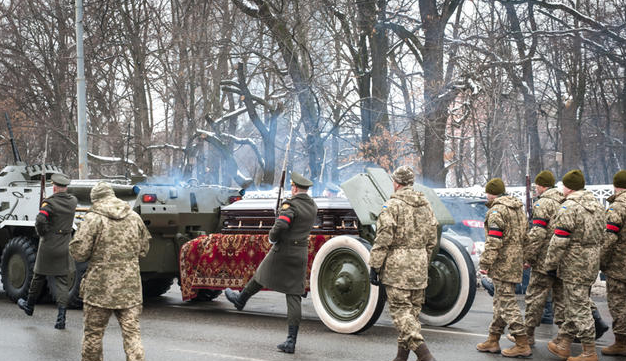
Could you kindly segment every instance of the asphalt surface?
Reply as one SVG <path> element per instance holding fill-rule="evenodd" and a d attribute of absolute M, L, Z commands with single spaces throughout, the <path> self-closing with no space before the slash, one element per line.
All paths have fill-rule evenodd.
<path fill-rule="evenodd" d="M 294 356 L 275 351 L 275 345 L 284 341 L 286 334 L 286 307 L 283 295 L 272 292 L 261 292 L 251 299 L 243 312 L 236 311 L 222 295 L 212 302 L 182 302 L 178 288 L 174 288 L 163 296 L 150 300 L 145 304 L 141 322 L 143 343 L 146 351 L 146 360 L 153 361 L 185 360 L 248 361 L 293 360 L 392 360 L 395 356 L 397 334 L 386 310 L 375 326 L 359 335 L 342 335 L 328 330 L 316 316 L 310 298 L 303 300 L 303 320 Z M 82 310 L 68 310 L 67 330 L 57 330 L 53 328 L 56 315 L 55 305 L 49 304 L 37 305 L 34 316 L 28 317 L 0 291 L 0 360 L 25 361 L 80 360 L 82 332 Z M 431 351 L 438 360 L 486 360 L 505 359 L 500 355 L 479 353 L 475 349 L 476 344 L 486 339 L 488 326 L 492 316 L 491 298 L 482 288 L 477 293 L 472 309 L 460 322 L 448 327 L 423 326 L 423 334 Z M 104 336 L 104 360 L 125 360 L 120 330 L 113 317 Z M 547 343 L 556 333 L 556 325 L 542 325 L 536 332 L 537 344 L 533 351 L 533 360 L 558 360 L 547 351 Z M 596 302 L 601 313 L 610 325 L 610 319 L 605 299 L 597 297 Z M 597 342 L 598 348 L 614 342 L 610 331 Z M 512 343 L 502 338 L 501 347 L 510 347 Z M 621 358 L 601 356 L 601 360 L 617 360 Z M 574 345 L 573 354 L 580 353 L 580 345 Z M 415 360 L 414 354 L 408 360 Z"/>

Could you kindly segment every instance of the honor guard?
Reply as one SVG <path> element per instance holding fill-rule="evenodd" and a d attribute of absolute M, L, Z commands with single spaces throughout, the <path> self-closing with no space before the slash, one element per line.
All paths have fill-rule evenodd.
<path fill-rule="evenodd" d="M 66 310 L 68 299 L 68 277 L 70 273 L 75 271 L 74 261 L 70 256 L 68 247 L 71 237 L 77 201 L 76 197 L 66 192 L 70 182 L 69 178 L 62 174 L 53 174 L 51 178 L 53 185 L 53 195 L 43 200 L 35 224 L 35 228 L 40 238 L 33 276 L 31 281 L 27 299 L 18 299 L 18 305 L 30 317 L 33 313 L 35 304 L 44 286 L 47 276 L 53 276 L 58 308 L 57 319 L 54 328 L 59 329 L 65 329 Z"/>
<path fill-rule="evenodd" d="M 254 275 L 241 292 L 235 292 L 228 288 L 224 291 L 227 299 L 234 304 L 237 310 L 242 310 L 249 298 L 264 288 L 285 294 L 287 306 L 288 335 L 285 342 L 277 346 L 279 350 L 288 353 L 294 353 L 298 331 L 301 320 L 301 296 L 305 291 L 305 284 L 308 256 L 308 240 L 317 215 L 317 206 L 313 199 L 307 194 L 308 188 L 312 186 L 312 182 L 296 172 L 291 172 L 291 197 L 285 200 L 280 207 L 277 219 L 269 233 L 269 240 L 272 246 L 268 253 L 257 269 Z"/>

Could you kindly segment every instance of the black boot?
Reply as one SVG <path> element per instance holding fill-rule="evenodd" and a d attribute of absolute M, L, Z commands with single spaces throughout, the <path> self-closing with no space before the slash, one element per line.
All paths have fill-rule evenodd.
<path fill-rule="evenodd" d="M 596 334 L 595 339 L 599 339 L 609 328 L 609 326 L 605 323 L 597 309 L 593 309 L 595 310 L 592 310 L 592 315 L 594 319 L 595 330 Z"/>
<path fill-rule="evenodd" d="M 17 301 L 18 307 L 24 311 L 26 315 L 31 316 L 33 315 L 35 304 L 33 300 L 32 301 L 30 297 L 26 300 L 22 298 L 21 298 Z"/>
<path fill-rule="evenodd" d="M 58 309 L 58 313 L 56 323 L 54 327 L 56 328 L 54 329 L 65 329 L 66 313 L 66 308 L 64 307 L 59 306 Z"/>
<path fill-rule="evenodd" d="M 294 353 L 295 351 L 295 347 L 298 331 L 299 326 L 293 326 L 289 325 L 288 328 L 288 335 L 286 341 L 281 344 L 277 345 L 277 348 L 281 351 L 287 353 Z"/>
<path fill-rule="evenodd" d="M 247 302 L 251 295 L 245 288 L 240 292 L 237 293 L 229 288 L 225 289 L 225 295 L 228 300 L 235 305 L 236 309 L 240 311 L 244 308 Z"/>

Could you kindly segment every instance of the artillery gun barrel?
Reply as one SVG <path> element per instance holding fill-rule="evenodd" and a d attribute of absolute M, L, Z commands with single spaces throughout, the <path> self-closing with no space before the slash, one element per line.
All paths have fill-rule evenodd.
<path fill-rule="evenodd" d="M 68 187 L 68 193 L 72 194 L 77 197 L 78 201 L 90 202 L 90 194 L 92 189 L 95 185 L 95 183 L 83 183 L 75 184 L 71 183 Z M 116 196 L 122 199 L 127 199 L 135 196 L 132 185 L 112 184 L 111 185 L 116 195 Z"/>
<path fill-rule="evenodd" d="M 10 119 L 7 112 L 5 112 L 5 117 L 9 133 L 10 141 L 12 148 L 13 153 L 15 162 L 21 162 L 21 158 L 18 151 L 14 138 L 11 125 Z"/>

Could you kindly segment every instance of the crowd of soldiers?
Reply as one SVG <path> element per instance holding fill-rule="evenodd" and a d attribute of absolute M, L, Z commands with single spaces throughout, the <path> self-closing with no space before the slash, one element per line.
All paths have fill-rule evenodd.
<path fill-rule="evenodd" d="M 554 175 L 549 171 L 542 171 L 535 179 L 538 197 L 533 206 L 531 229 L 521 201 L 507 194 L 503 181 L 498 178 L 490 180 L 485 187 L 488 211 L 485 217 L 486 244 L 479 263 L 480 272 L 491 277 L 494 283 L 493 316 L 487 340 L 475 346 L 480 352 L 499 353 L 507 357 L 531 357 L 535 329 L 539 324 L 548 295 L 552 293 L 555 323 L 560 327 L 556 338 L 548 343 L 548 350 L 561 359 L 576 361 L 598 360 L 595 345 L 595 332 L 590 291 L 600 269 L 607 276 L 608 305 L 613 319 L 614 344 L 601 349 L 603 354 L 626 356 L 626 196 L 626 170 L 616 172 L 613 182 L 615 193 L 608 200 L 610 206 L 606 211 L 585 187 L 585 180 L 581 170 L 572 170 L 562 178 L 563 191 L 556 189 Z M 27 299 L 20 299 L 17 304 L 28 315 L 32 315 L 46 275 L 55 277 L 58 307 L 57 329 L 65 329 L 65 310 L 67 306 L 67 277 L 75 261 L 90 261 L 80 289 L 84 304 L 84 328 L 82 360 L 103 360 L 102 339 L 110 316 L 115 314 L 121 326 L 127 360 L 145 360 L 138 321 L 142 310 L 141 282 L 138 260 L 148 252 L 150 235 L 141 219 L 126 202 L 116 198 L 110 185 L 100 182 L 91 191 L 92 206 L 72 240 L 70 233 L 77 199 L 67 193 L 68 177 L 61 175 L 53 175 L 54 194 L 43 202 L 36 221 L 40 244 L 33 278 Z M 437 242 L 438 223 L 431 206 L 423 194 L 413 189 L 415 173 L 409 166 L 401 166 L 391 174 L 394 192 L 383 207 L 377 221 L 377 233 L 370 255 L 370 284 L 385 287 L 391 316 L 398 331 L 396 361 L 406 361 L 412 350 L 421 361 L 435 361 L 421 333 L 419 318 L 428 282 L 428 266 Z M 225 290 L 226 297 L 240 311 L 250 298 L 264 287 L 286 294 L 288 333 L 286 341 L 276 346 L 281 352 L 294 353 L 301 317 L 301 296 L 305 291 L 305 284 L 309 236 L 316 218 L 317 206 L 307 192 L 312 182 L 296 172 L 291 172 L 292 196 L 283 202 L 269 237 L 272 248 L 242 291 Z M 515 285 L 521 281 L 524 266 L 532 267 L 532 274 L 526 294 L 526 309 L 523 317 L 515 296 Z M 500 349 L 499 341 L 507 325 L 515 345 L 508 349 Z M 583 351 L 578 357 L 570 357 L 570 346 L 575 339 L 582 343 Z"/>

